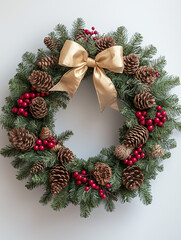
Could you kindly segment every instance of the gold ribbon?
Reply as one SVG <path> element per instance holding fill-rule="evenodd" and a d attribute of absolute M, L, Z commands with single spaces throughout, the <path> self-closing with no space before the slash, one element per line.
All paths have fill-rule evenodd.
<path fill-rule="evenodd" d="M 117 103 L 117 92 L 110 78 L 107 77 L 103 69 L 104 68 L 117 73 L 122 73 L 124 68 L 123 59 L 123 50 L 122 46 L 114 46 L 107 49 L 103 51 L 96 55 L 95 60 L 89 57 L 87 52 L 82 46 L 75 42 L 67 39 L 60 53 L 59 64 L 66 67 L 74 67 L 65 73 L 60 80 L 54 87 L 49 90 L 52 91 L 65 91 L 72 97 L 76 91 L 88 68 L 89 67 L 94 68 L 93 75 L 93 80 L 97 95 L 101 111 L 103 111 L 106 106 L 109 106 L 114 109 L 119 111 Z"/>

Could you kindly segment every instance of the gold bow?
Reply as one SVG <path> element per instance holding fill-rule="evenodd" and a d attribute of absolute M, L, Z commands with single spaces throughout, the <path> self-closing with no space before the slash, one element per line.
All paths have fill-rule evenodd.
<path fill-rule="evenodd" d="M 101 111 L 103 111 L 106 106 L 109 106 L 114 109 L 119 111 L 117 103 L 117 92 L 110 78 L 107 77 L 103 69 L 104 68 L 117 73 L 122 73 L 124 68 L 123 59 L 123 50 L 122 46 L 114 46 L 107 49 L 103 51 L 96 55 L 95 60 L 89 57 L 87 52 L 82 46 L 75 42 L 67 39 L 60 53 L 59 62 L 60 65 L 68 67 L 74 67 L 65 73 L 60 80 L 54 87 L 49 90 L 52 91 L 65 91 L 72 97 L 76 91 L 88 68 L 89 67 L 94 68 L 93 75 L 93 80 L 97 95 Z"/>

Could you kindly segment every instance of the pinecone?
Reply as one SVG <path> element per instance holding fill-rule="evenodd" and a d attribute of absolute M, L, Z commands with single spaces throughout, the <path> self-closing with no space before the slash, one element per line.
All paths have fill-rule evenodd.
<path fill-rule="evenodd" d="M 57 144 L 51 149 L 55 152 L 59 152 L 57 151 L 61 150 L 59 149 L 63 147 L 59 144 Z"/>
<path fill-rule="evenodd" d="M 56 40 L 54 40 L 50 37 L 45 37 L 44 39 L 44 43 L 47 47 L 49 49 L 52 51 L 55 49 L 59 48 L 59 45 L 54 41 Z"/>
<path fill-rule="evenodd" d="M 136 78 L 140 80 L 141 82 L 149 85 L 153 84 L 156 79 L 156 73 L 152 67 L 145 66 L 141 66 L 141 68 L 140 66 L 136 72 Z"/>
<path fill-rule="evenodd" d="M 49 91 L 54 85 L 54 81 L 52 79 L 51 75 L 49 75 L 45 72 L 43 72 L 39 70 L 35 71 L 34 69 L 33 71 L 29 77 L 30 82 L 32 86 L 32 87 L 36 89 L 36 91 L 43 93 L 45 93 Z"/>
<path fill-rule="evenodd" d="M 139 94 L 135 95 L 134 100 L 134 106 L 138 109 L 142 110 L 144 109 L 148 109 L 153 107 L 154 104 L 155 106 L 155 96 L 154 96 L 149 92 L 151 91 L 144 91 L 146 92 L 137 93 Z"/>
<path fill-rule="evenodd" d="M 9 140 L 15 148 L 24 152 L 30 151 L 36 144 L 36 140 L 37 140 L 36 136 L 32 133 L 31 133 L 26 129 L 22 127 L 18 128 L 13 128 L 9 133 Z"/>
<path fill-rule="evenodd" d="M 45 169 L 45 165 L 41 162 L 43 161 L 37 161 L 39 162 L 35 162 L 32 167 L 30 171 L 31 174 L 35 174 Z"/>
<path fill-rule="evenodd" d="M 132 151 L 132 149 L 128 147 L 126 147 L 123 143 L 122 145 L 118 145 L 116 146 L 114 151 L 113 153 L 116 157 L 117 158 L 120 160 L 124 160 L 128 158 L 126 157 L 129 157 Z"/>
<path fill-rule="evenodd" d="M 61 161 L 61 164 L 68 163 L 74 161 L 74 155 L 72 151 L 68 148 L 64 147 L 61 147 L 58 152 L 57 155 L 57 159 L 60 163 Z"/>
<path fill-rule="evenodd" d="M 94 170 L 93 175 L 96 180 L 100 186 L 101 184 L 102 186 L 107 184 L 107 182 L 108 184 L 111 178 L 112 174 L 112 173 L 111 169 L 109 165 L 101 162 L 97 162 L 94 167 Z"/>
<path fill-rule="evenodd" d="M 55 166 L 54 165 L 50 171 L 49 178 L 49 180 L 51 184 L 51 190 L 52 194 L 56 194 L 60 192 L 68 183 L 69 179 L 70 179 L 69 174 L 66 168 L 64 168 L 64 167 L 57 164 Z"/>
<path fill-rule="evenodd" d="M 149 136 L 149 132 L 147 128 L 141 125 L 135 125 L 132 130 L 129 130 L 126 135 L 125 138 L 124 143 L 126 146 L 127 147 L 133 148 L 140 147 L 138 146 L 145 144 Z"/>
<path fill-rule="evenodd" d="M 46 56 L 42 58 L 42 60 L 41 58 L 37 64 L 40 68 L 44 69 L 49 67 L 53 67 L 58 61 L 58 58 L 54 56 Z"/>
<path fill-rule="evenodd" d="M 124 61 L 124 73 L 130 75 L 135 74 L 135 73 L 137 70 L 139 66 L 139 60 L 137 56 L 133 53 L 132 53 L 127 56 L 125 56 L 123 57 Z"/>
<path fill-rule="evenodd" d="M 154 158 L 163 157 L 164 155 L 164 153 L 160 145 L 158 144 L 157 143 L 154 147 L 153 152 L 150 153 L 151 157 Z"/>
<path fill-rule="evenodd" d="M 110 36 L 105 36 L 96 41 L 97 52 L 99 53 L 100 52 L 108 48 L 116 45 L 116 43 L 114 39 Z"/>
<path fill-rule="evenodd" d="M 80 29 L 77 33 L 75 39 L 75 40 L 79 40 L 84 39 L 87 37 L 85 31 L 84 33 L 84 29 Z"/>
<path fill-rule="evenodd" d="M 51 137 L 52 135 L 52 134 L 51 130 L 47 127 L 42 127 L 41 131 L 40 132 L 39 136 L 41 140 L 45 140 Z"/>
<path fill-rule="evenodd" d="M 143 174 L 140 168 L 136 166 L 129 166 L 123 170 L 122 179 L 122 184 L 129 190 L 134 190 L 138 188 L 142 185 L 144 178 Z"/>
<path fill-rule="evenodd" d="M 37 97 L 32 100 L 32 101 L 29 109 L 31 113 L 34 118 L 39 119 L 43 118 L 47 115 L 48 109 L 46 108 L 46 104 L 45 100 L 41 97 Z"/>

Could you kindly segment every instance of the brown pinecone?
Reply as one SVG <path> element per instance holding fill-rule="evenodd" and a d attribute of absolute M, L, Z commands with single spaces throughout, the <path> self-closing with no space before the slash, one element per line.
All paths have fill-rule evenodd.
<path fill-rule="evenodd" d="M 144 91 L 146 92 L 137 93 L 139 94 L 135 95 L 134 100 L 134 105 L 136 108 L 141 110 L 146 109 L 152 108 L 155 104 L 155 96 L 152 95 L 150 91 Z"/>
<path fill-rule="evenodd" d="M 160 145 L 158 144 L 157 143 L 154 147 L 153 152 L 150 153 L 151 157 L 154 158 L 163 157 L 164 155 L 164 153 Z"/>
<path fill-rule="evenodd" d="M 37 64 L 40 68 L 44 69 L 49 67 L 53 67 L 58 61 L 58 58 L 54 56 L 46 56 L 42 58 L 42 60 L 41 58 Z"/>
<path fill-rule="evenodd" d="M 74 161 L 74 155 L 72 151 L 68 148 L 64 147 L 61 147 L 58 152 L 57 155 L 57 159 L 60 163 L 61 161 L 61 164 L 68 163 Z"/>
<path fill-rule="evenodd" d="M 33 71 L 29 77 L 30 82 L 32 86 L 32 87 L 36 89 L 36 91 L 43 93 L 45 93 L 49 91 L 54 85 L 54 81 L 52 79 L 51 75 L 50 75 L 45 72 L 43 72 L 39 70 L 35 71 L 34 69 Z"/>
<path fill-rule="evenodd" d="M 77 33 L 75 39 L 75 40 L 79 40 L 87 38 L 86 37 L 86 32 L 85 34 L 84 29 L 80 29 Z"/>
<path fill-rule="evenodd" d="M 94 167 L 94 170 L 93 175 L 96 180 L 100 186 L 101 184 L 102 186 L 108 184 L 110 180 L 112 175 L 112 171 L 109 165 L 101 162 L 97 162 Z"/>
<path fill-rule="evenodd" d="M 30 170 L 31 175 L 32 174 L 35 174 L 45 169 L 45 166 L 42 161 L 37 161 L 39 162 L 35 162 Z"/>
<path fill-rule="evenodd" d="M 36 140 L 37 140 L 36 136 L 32 133 L 31 133 L 26 129 L 22 127 L 18 128 L 13 128 L 9 133 L 9 140 L 15 148 L 24 152 L 30 151 L 36 144 Z"/>
<path fill-rule="evenodd" d="M 136 72 L 136 78 L 140 80 L 141 82 L 149 85 L 153 84 L 156 79 L 156 74 L 155 70 L 151 67 L 145 66 L 141 66 L 141 68 L 140 66 Z"/>
<path fill-rule="evenodd" d="M 50 37 L 45 37 L 44 39 L 44 43 L 47 47 L 47 48 L 51 50 L 51 51 L 57 48 L 59 48 L 59 45 L 54 41 L 56 40 L 54 40 Z"/>
<path fill-rule="evenodd" d="M 120 160 L 124 160 L 128 158 L 126 157 L 129 157 L 132 151 L 132 148 L 126 147 L 123 143 L 122 145 L 118 145 L 116 146 L 114 151 L 113 153 L 116 157 L 117 158 Z"/>
<path fill-rule="evenodd" d="M 147 128 L 141 125 L 135 125 L 132 129 L 128 131 L 125 137 L 124 143 L 126 146 L 127 147 L 135 148 L 141 146 L 139 145 L 143 145 L 147 140 L 149 136 L 149 132 Z"/>
<path fill-rule="evenodd" d="M 47 109 L 45 100 L 41 97 L 37 97 L 33 99 L 30 105 L 30 108 L 29 109 L 31 113 L 34 118 L 39 119 L 43 118 L 47 115 L 48 109 Z"/>
<path fill-rule="evenodd" d="M 114 39 L 110 36 L 105 36 L 96 41 L 97 52 L 99 53 L 100 52 L 108 48 L 116 45 L 116 43 Z"/>
<path fill-rule="evenodd" d="M 41 131 L 40 132 L 39 136 L 41 140 L 45 140 L 51 137 L 52 135 L 52 134 L 51 130 L 47 127 L 42 127 Z"/>
<path fill-rule="evenodd" d="M 59 152 L 57 151 L 61 150 L 59 149 L 63 147 L 59 144 L 57 144 L 51 149 L 55 152 Z"/>
<path fill-rule="evenodd" d="M 130 75 L 135 74 L 135 73 L 137 70 L 139 66 L 139 60 L 137 56 L 133 53 L 132 53 L 127 56 L 125 56 L 123 57 L 124 61 L 124 73 Z"/>
<path fill-rule="evenodd" d="M 52 194 L 56 194 L 60 192 L 68 183 L 69 179 L 70 179 L 69 174 L 66 168 L 64 168 L 64 167 L 57 164 L 55 166 L 54 165 L 50 171 L 49 178 L 49 180 L 51 184 L 51 190 Z"/>
<path fill-rule="evenodd" d="M 143 174 L 140 168 L 136 166 L 129 166 L 123 170 L 122 179 L 122 184 L 129 190 L 134 190 L 138 188 L 142 185 L 144 178 Z"/>

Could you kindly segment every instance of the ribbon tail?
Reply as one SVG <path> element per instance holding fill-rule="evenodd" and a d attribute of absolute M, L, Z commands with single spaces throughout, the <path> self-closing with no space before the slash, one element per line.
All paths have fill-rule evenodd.
<path fill-rule="evenodd" d="M 82 66 L 74 68 L 70 70 L 65 73 L 57 84 L 48 91 L 64 91 L 68 93 L 72 98 L 73 96 L 80 84 L 80 83 L 84 76 L 88 68 L 84 63 Z"/>
<path fill-rule="evenodd" d="M 117 92 L 110 78 L 106 76 L 106 75 L 103 69 L 95 66 L 93 76 L 93 80 L 96 91 L 98 98 L 99 103 L 101 112 L 104 111 L 105 107 L 109 106 L 114 109 L 114 110 L 119 111 L 119 108 L 117 102 Z"/>

